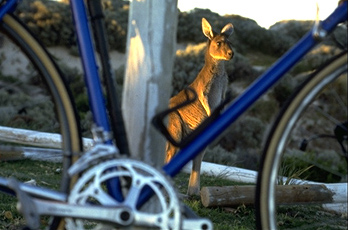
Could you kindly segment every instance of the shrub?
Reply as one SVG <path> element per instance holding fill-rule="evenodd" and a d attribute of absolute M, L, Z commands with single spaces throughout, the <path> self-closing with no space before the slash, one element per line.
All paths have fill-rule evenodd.
<path fill-rule="evenodd" d="M 291 71 L 292 74 L 297 74 L 314 70 L 321 66 L 323 64 L 327 61 L 334 55 L 338 54 L 341 50 L 333 46 L 329 46 L 324 44 L 321 44 L 321 45 L 317 47 L 310 52 L 304 57 L 302 61 L 297 64 Z"/>
<path fill-rule="evenodd" d="M 336 27 L 332 34 L 330 34 L 328 38 L 324 41 L 324 44 L 331 46 L 332 46 L 338 47 L 342 49 L 347 49 L 348 45 L 348 35 L 346 25 L 342 24 L 341 24 L 337 27 Z"/>
<path fill-rule="evenodd" d="M 106 32 L 108 36 L 108 42 L 111 49 L 117 50 L 121 52 L 125 52 L 128 25 L 129 1 L 118 1 L 104 0 L 103 3 L 104 7 L 105 21 L 105 26 Z"/>
<path fill-rule="evenodd" d="M 189 42 L 200 43 L 206 41 L 206 37 L 203 36 L 202 29 L 201 25 L 202 17 L 205 17 L 211 24 L 213 28 L 218 28 L 222 29 L 222 26 L 216 27 L 217 20 L 221 18 L 217 13 L 214 13 L 207 9 L 200 9 L 196 8 L 189 12 L 179 12 L 178 16 L 177 37 L 177 42 Z"/>
<path fill-rule="evenodd" d="M 43 43 L 48 46 L 58 45 L 62 45 L 67 47 L 76 46 L 76 41 L 75 36 L 73 32 L 72 19 L 71 17 L 69 5 L 53 1 L 36 1 L 31 0 L 22 2 L 17 9 L 16 13 L 21 20 L 25 23 L 36 36 L 38 36 Z"/>
<path fill-rule="evenodd" d="M 301 175 L 301 179 L 305 179 L 313 181 L 321 182 L 326 183 L 335 183 L 343 181 L 341 180 L 346 180 L 345 176 L 347 173 L 347 168 L 346 163 L 337 153 L 330 151 L 323 151 L 320 155 L 315 154 L 307 153 L 287 155 L 284 158 L 284 162 L 282 163 L 283 171 L 285 176 L 291 176 L 285 173 L 288 172 L 295 172 L 293 171 L 304 169 L 313 166 L 307 170 Z"/>
<path fill-rule="evenodd" d="M 173 77 L 172 81 L 173 89 L 173 95 L 177 93 L 188 85 L 194 80 L 204 64 L 204 54 L 206 46 L 206 43 L 202 43 L 198 45 L 188 45 L 184 51 L 179 50 L 176 55 L 173 70 Z"/>
<path fill-rule="evenodd" d="M 224 136 L 219 142 L 223 148 L 230 152 L 235 149 L 256 148 L 260 148 L 263 138 L 263 134 L 267 125 L 264 122 L 257 118 L 249 116 L 242 116 L 236 123 L 229 127 Z"/>
<path fill-rule="evenodd" d="M 232 15 L 225 16 L 225 18 L 229 20 L 234 24 L 235 30 L 235 38 L 238 42 L 237 41 L 238 46 L 242 48 L 241 52 L 244 53 L 251 49 L 272 55 L 279 56 L 289 49 L 292 43 L 293 42 L 281 33 L 276 32 L 262 28 L 253 20 L 244 18 L 240 16 Z"/>
<path fill-rule="evenodd" d="M 29 0 L 27 1 L 23 1 L 16 10 L 17 15 L 46 46 L 64 46 L 69 48 L 74 47 L 76 51 L 76 38 L 74 33 L 70 8 L 68 4 L 55 1 L 49 1 Z M 118 1 L 104 0 L 103 2 L 105 19 L 105 26 L 109 44 L 111 48 L 123 52 L 125 51 L 128 19 L 129 3 L 128 1 Z"/>
<path fill-rule="evenodd" d="M 257 171 L 259 166 L 260 150 L 259 148 L 248 148 L 248 146 L 244 146 L 243 148 L 238 148 L 234 150 L 233 151 L 232 153 L 237 156 L 237 161 L 236 159 L 235 166 L 237 167 L 244 168 Z"/>
<path fill-rule="evenodd" d="M 235 166 L 236 165 L 237 157 L 236 155 L 232 153 L 227 151 L 223 148 L 221 146 L 217 145 L 217 146 L 207 148 L 206 151 L 204 158 L 204 161 L 212 162 L 214 163 L 226 165 Z"/>
<path fill-rule="evenodd" d="M 295 84 L 295 80 L 293 79 L 291 75 L 287 75 L 278 83 L 276 85 L 273 89 L 270 94 L 278 102 L 279 106 L 280 108 L 290 96 L 294 90 L 296 86 Z"/>
<path fill-rule="evenodd" d="M 29 129 L 46 131 L 49 130 L 53 132 L 57 131 L 58 129 L 56 122 L 53 104 L 48 96 L 43 93 L 37 86 L 30 85 L 30 84 L 17 81 L 17 83 L 0 89 L 0 108 L 1 114 L 0 125 Z M 0 82 L 4 80 L 6 81 L 6 78 L 0 77 Z"/>
<path fill-rule="evenodd" d="M 266 124 L 272 121 L 272 120 L 277 113 L 278 115 L 279 107 L 279 106 L 276 100 L 271 97 L 267 97 L 262 99 L 261 99 L 256 102 L 255 103 L 247 113 L 250 116 L 255 117 L 259 119 Z"/>
<path fill-rule="evenodd" d="M 301 38 L 311 29 L 314 24 L 314 21 L 303 21 L 289 20 L 286 20 L 278 22 L 277 23 L 270 27 L 270 30 L 275 32 L 277 33 L 281 33 L 288 37 L 292 40 L 293 43 L 297 41 Z"/>
<path fill-rule="evenodd" d="M 244 56 L 237 52 L 235 52 L 233 59 L 230 61 L 225 63 L 226 72 L 227 72 L 229 79 L 230 82 L 237 81 L 242 81 L 248 84 L 252 82 L 258 76 L 258 72 L 254 70 L 249 60 Z"/>

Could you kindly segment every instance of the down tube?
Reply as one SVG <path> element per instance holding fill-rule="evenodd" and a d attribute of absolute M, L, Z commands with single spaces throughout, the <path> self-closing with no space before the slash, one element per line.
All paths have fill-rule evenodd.
<path fill-rule="evenodd" d="M 267 71 L 256 80 L 244 93 L 234 100 L 234 102 L 226 108 L 219 117 L 206 128 L 203 131 L 200 135 L 196 138 L 186 147 L 179 151 L 169 163 L 163 166 L 163 169 L 168 176 L 174 177 L 186 164 L 200 153 L 210 143 L 231 124 L 262 95 L 280 79 L 289 69 L 295 65 L 297 61 L 303 57 L 317 42 L 313 37 L 311 30 L 290 50 L 284 55 Z M 336 9 L 334 13 L 327 18 L 322 24 L 322 27 L 328 32 L 332 31 L 335 26 L 346 19 L 347 15 L 347 1 L 342 6 Z"/>

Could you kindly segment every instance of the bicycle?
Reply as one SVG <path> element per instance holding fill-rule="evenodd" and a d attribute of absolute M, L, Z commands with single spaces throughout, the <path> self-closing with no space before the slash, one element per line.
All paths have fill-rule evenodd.
<path fill-rule="evenodd" d="M 1 29 L 21 48 L 41 74 L 44 82 L 48 85 L 57 113 L 58 119 L 51 123 L 55 124 L 54 131 L 60 130 L 63 141 L 63 167 L 60 191 L 25 184 L 14 179 L 0 178 L 0 191 L 18 196 L 21 210 L 30 228 L 36 229 L 40 224 L 39 215 L 53 216 L 49 228 L 54 229 L 64 226 L 71 229 L 81 229 L 90 225 L 95 226 L 94 221 L 120 227 L 127 227 L 133 225 L 171 229 L 212 229 L 212 223 L 206 219 L 199 219 L 186 207 L 182 208 L 172 186 L 163 175 L 153 168 L 141 162 L 120 157 L 120 153 L 128 153 L 128 147 L 119 107 L 112 99 L 117 98 L 111 79 L 105 40 L 103 29 L 97 33 L 96 42 L 101 55 L 108 94 L 107 98 L 109 107 L 110 121 L 104 103 L 98 71 L 95 64 L 94 51 L 87 23 L 86 7 L 82 1 L 75 0 L 71 1 L 72 14 L 74 18 L 77 37 L 80 45 L 81 56 L 86 70 L 86 83 L 94 121 L 97 126 L 92 128 L 96 145 L 91 149 L 84 152 L 82 146 L 80 127 L 78 126 L 76 109 L 61 73 L 52 59 L 32 35 L 11 13 L 15 8 L 17 0 L 2 1 L 0 9 Z M 227 102 L 182 143 L 177 143 L 182 149 L 169 163 L 163 166 L 163 171 L 172 178 L 189 162 L 232 123 L 264 93 L 273 85 L 304 55 L 339 24 L 347 20 L 347 0 L 343 2 L 328 19 L 316 24 L 314 28 L 272 67 L 255 81 L 246 91 L 231 103 Z M 257 216 L 258 228 L 267 229 L 276 229 L 274 192 L 277 172 L 281 156 L 281 151 L 266 150 L 263 156 L 257 187 Z M 310 93 L 319 91 L 332 80 L 347 72 L 347 54 L 345 50 L 341 55 L 321 71 L 316 72 L 304 85 L 298 94 L 308 98 L 303 105 L 298 96 L 284 114 L 290 111 L 290 116 L 284 116 L 276 124 L 290 124 L 283 129 L 289 130 L 297 116 L 299 111 L 293 115 L 294 108 L 304 108 L 314 96 Z M 146 213 L 142 207 L 150 197 L 156 197 L 162 207 L 159 213 Z M 99 24 L 102 20 L 92 15 L 101 15 L 100 1 L 87 1 L 89 12 L 92 16 L 92 23 Z M 167 111 L 155 117 L 154 122 L 167 137 L 165 125 L 160 121 L 169 113 Z M 22 146 L 11 146 L 0 144 L 0 151 L 22 151 Z M 288 131 L 280 139 L 270 138 L 268 146 L 276 146 L 287 138 Z M 10 84 L 6 93 L 10 94 L 17 88 Z M 279 128 L 273 132 L 275 137 L 284 132 Z M 111 143 L 113 139 L 117 142 L 117 147 Z M 336 73 L 327 78 L 328 72 Z M 115 137 L 110 136 L 111 129 Z M 137 199 L 129 199 L 132 195 Z M 309 85 L 314 85 L 315 91 Z M 155 178 L 151 181 L 148 177 Z M 103 28 L 100 24 L 97 28 Z"/>

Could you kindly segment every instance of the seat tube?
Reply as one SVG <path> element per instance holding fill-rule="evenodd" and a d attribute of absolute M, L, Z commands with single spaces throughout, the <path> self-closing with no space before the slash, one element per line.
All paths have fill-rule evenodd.
<path fill-rule="evenodd" d="M 104 137 L 104 141 L 107 144 L 112 144 L 111 135 L 109 135 L 111 129 L 109 123 L 104 97 L 102 91 L 98 69 L 95 56 L 94 49 L 85 6 L 83 0 L 71 0 L 70 3 L 78 42 L 81 59 L 84 70 L 84 74 L 90 106 L 94 121 L 98 129 L 102 129 L 103 133 L 108 134 Z M 114 178 L 107 181 L 107 187 L 110 195 L 120 202 L 124 200 L 121 191 L 120 181 L 116 178 Z"/>
<path fill-rule="evenodd" d="M 98 69 L 96 62 L 96 59 L 93 46 L 92 39 L 87 17 L 86 9 L 83 0 L 71 0 L 70 4 L 73 14 L 73 19 L 75 24 L 75 28 L 78 42 L 80 54 L 84 71 L 84 74 L 90 106 L 94 121 L 98 128 L 103 128 L 103 131 L 108 132 L 110 131 L 110 128 L 108 118 L 106 111 L 105 102 L 102 91 Z"/>

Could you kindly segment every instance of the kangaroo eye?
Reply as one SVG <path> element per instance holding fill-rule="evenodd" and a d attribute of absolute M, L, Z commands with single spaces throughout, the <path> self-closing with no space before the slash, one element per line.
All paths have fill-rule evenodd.
<path fill-rule="evenodd" d="M 216 43 L 218 47 L 219 46 L 221 45 L 221 42 L 218 42 Z"/>

